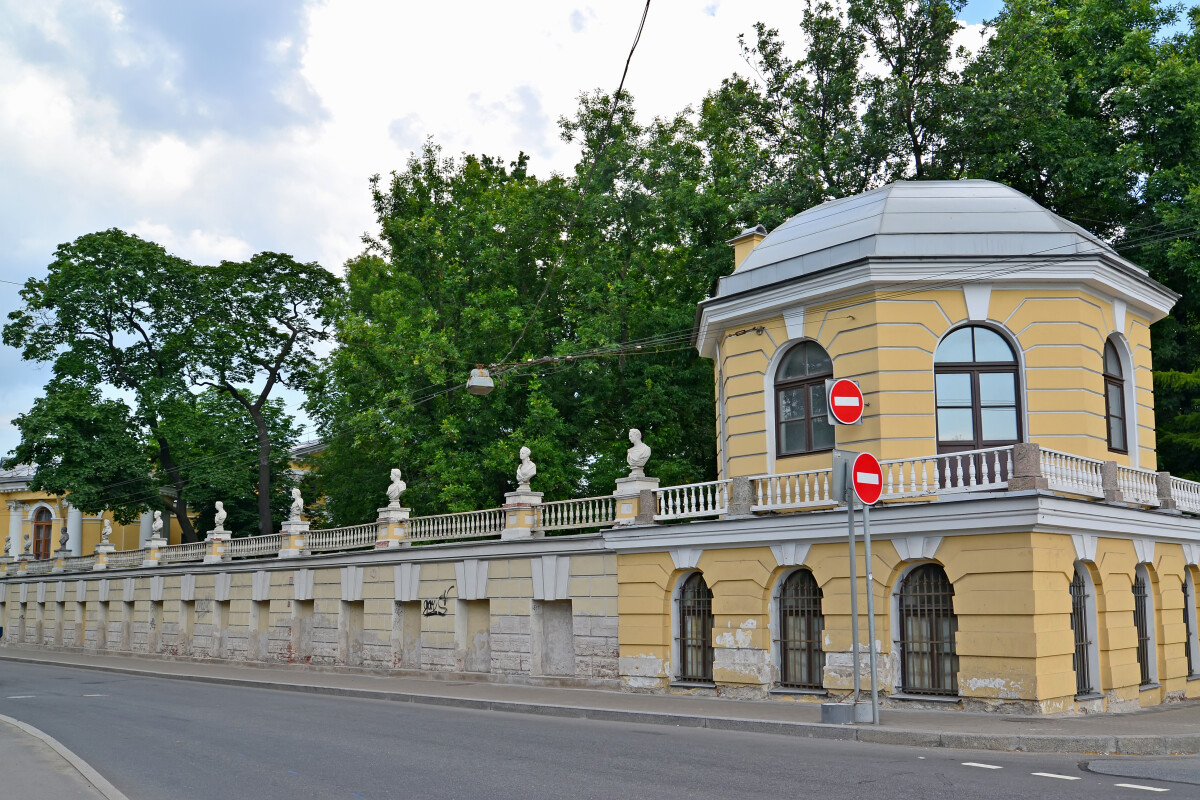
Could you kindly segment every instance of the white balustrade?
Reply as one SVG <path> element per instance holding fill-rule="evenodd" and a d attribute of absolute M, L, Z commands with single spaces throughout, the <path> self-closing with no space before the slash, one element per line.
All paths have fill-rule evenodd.
<path fill-rule="evenodd" d="M 891 459 L 880 462 L 884 479 L 882 500 L 966 492 L 1006 489 L 1013 467 L 1013 449 L 1012 445 L 908 459 Z"/>
<path fill-rule="evenodd" d="M 1179 510 L 1194 513 L 1200 513 L 1200 482 L 1193 481 L 1172 476 L 1170 480 L 1172 496 Z"/>
<path fill-rule="evenodd" d="M 310 530 L 307 535 L 306 549 L 311 552 L 325 552 L 354 549 L 366 547 L 373 547 L 377 539 L 378 527 L 377 523 L 369 523 L 361 525 L 319 530 Z"/>
<path fill-rule="evenodd" d="M 541 531 L 607 527 L 613 525 L 616 519 L 616 507 L 614 497 L 606 496 L 544 503 L 536 507 L 537 517 L 536 528 Z"/>
<path fill-rule="evenodd" d="M 85 556 L 75 556 L 64 558 L 62 562 L 64 571 L 76 571 L 83 570 L 90 571 L 95 561 L 95 555 L 89 555 Z"/>
<path fill-rule="evenodd" d="M 836 505 L 839 501 L 832 498 L 832 469 L 824 469 L 774 475 L 765 475 L 755 476 L 750 479 L 753 494 L 752 511 L 764 511 L 824 507 Z"/>
<path fill-rule="evenodd" d="M 723 480 L 668 487 L 655 490 L 657 505 L 656 521 L 720 515 L 727 513 L 731 481 Z"/>
<path fill-rule="evenodd" d="M 145 560 L 146 550 L 142 549 L 137 550 L 123 551 L 119 551 L 108 554 L 106 561 L 107 568 L 113 569 L 137 567 L 141 566 Z"/>
<path fill-rule="evenodd" d="M 1102 476 L 1103 461 L 1069 454 L 1041 447 L 1041 473 L 1047 479 L 1048 489 L 1092 497 L 1104 497 Z"/>
<path fill-rule="evenodd" d="M 241 558 L 273 555 L 277 555 L 282 547 L 282 533 L 275 533 L 271 534 L 233 538 L 226 543 L 226 553 L 232 558 Z"/>
<path fill-rule="evenodd" d="M 416 541 L 428 541 L 463 538 L 476 538 L 499 535 L 505 528 L 505 512 L 501 509 L 488 509 L 488 510 L 419 517 L 410 519 L 410 539 Z"/>
<path fill-rule="evenodd" d="M 207 552 L 208 546 L 205 541 L 163 547 L 160 562 L 165 563 L 176 563 L 188 561 L 202 561 Z"/>
<path fill-rule="evenodd" d="M 1157 483 L 1157 472 L 1118 465 L 1117 470 L 1118 488 L 1122 494 L 1125 502 L 1137 505 L 1156 507 L 1160 505 Z"/>

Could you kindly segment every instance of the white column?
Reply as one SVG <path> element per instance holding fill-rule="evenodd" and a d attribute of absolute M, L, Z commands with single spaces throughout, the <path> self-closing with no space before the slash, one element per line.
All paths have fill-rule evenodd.
<path fill-rule="evenodd" d="M 67 521 L 66 519 L 68 538 L 66 547 L 73 555 L 78 556 L 82 555 L 82 511 L 68 504 Z"/>
<path fill-rule="evenodd" d="M 20 552 L 21 543 L 22 519 L 24 508 L 23 504 L 16 501 L 8 501 L 7 506 L 10 513 L 8 535 L 10 539 L 9 551 L 0 555 L 15 555 Z"/>
<path fill-rule="evenodd" d="M 147 541 L 151 538 L 152 532 L 151 528 L 153 520 L 153 516 L 152 512 L 148 511 L 141 514 L 139 524 L 139 548 L 145 548 Z"/>

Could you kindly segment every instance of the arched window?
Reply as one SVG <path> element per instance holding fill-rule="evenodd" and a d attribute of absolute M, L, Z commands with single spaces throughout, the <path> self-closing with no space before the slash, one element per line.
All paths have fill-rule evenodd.
<path fill-rule="evenodd" d="M 1186 634 L 1185 650 L 1187 658 L 1188 673 L 1189 677 L 1197 675 L 1200 664 L 1200 635 L 1198 635 L 1195 582 L 1194 574 L 1191 569 L 1186 569 L 1182 585 L 1184 600 L 1183 614 Z"/>
<path fill-rule="evenodd" d="M 958 661 L 955 644 L 957 621 L 953 609 L 953 588 L 942 568 L 934 563 L 917 567 L 903 580 L 898 599 L 902 689 L 906 694 L 957 695 Z"/>
<path fill-rule="evenodd" d="M 1125 380 L 1118 352 L 1112 341 L 1108 340 L 1105 344 L 1103 369 L 1104 375 L 1108 446 L 1110 450 L 1124 453 L 1128 451 L 1125 402 Z"/>
<path fill-rule="evenodd" d="M 1092 599 L 1089 584 L 1077 563 L 1070 587 L 1070 593 L 1072 602 L 1070 622 L 1074 637 L 1074 651 L 1073 662 L 1076 678 L 1076 695 L 1080 696 L 1093 694 L 1095 690 L 1092 672 L 1092 651 L 1093 645 L 1090 607 Z"/>
<path fill-rule="evenodd" d="M 825 350 L 817 342 L 805 341 L 795 345 L 785 355 L 776 372 L 775 383 L 777 457 L 782 457 L 831 450 L 834 445 L 834 428 L 829 424 L 825 381 L 832 376 L 832 362 Z"/>
<path fill-rule="evenodd" d="M 780 685 L 788 688 L 820 689 L 823 685 L 823 655 L 821 641 L 823 622 L 821 607 L 822 592 L 810 571 L 798 570 L 787 577 L 780 588 L 778 612 L 780 645 Z"/>
<path fill-rule="evenodd" d="M 713 682 L 712 630 L 713 626 L 712 601 L 713 596 L 700 573 L 695 573 L 687 578 L 680 592 L 678 609 L 679 625 L 679 658 L 680 662 L 679 681 Z"/>
<path fill-rule="evenodd" d="M 34 514 L 32 537 L 32 550 L 34 559 L 50 559 L 50 545 L 52 529 L 52 515 L 49 509 L 41 507 Z"/>
<path fill-rule="evenodd" d="M 1148 573 L 1143 565 L 1139 564 L 1136 569 L 1132 590 L 1134 598 L 1134 620 L 1137 638 L 1137 659 L 1140 669 L 1140 680 L 1142 686 L 1151 685 L 1157 682 L 1156 644 L 1154 632 L 1154 608 L 1151 593 L 1151 584 Z"/>
<path fill-rule="evenodd" d="M 1008 342 L 996 332 L 982 326 L 967 326 L 953 331 L 942 340 L 935 353 L 935 379 L 938 453 L 947 453 L 1007 445 L 1020 441 L 1020 387 L 1016 357 Z"/>

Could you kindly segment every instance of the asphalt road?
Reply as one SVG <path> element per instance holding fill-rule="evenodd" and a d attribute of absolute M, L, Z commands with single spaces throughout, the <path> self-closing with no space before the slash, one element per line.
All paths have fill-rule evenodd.
<path fill-rule="evenodd" d="M 879 793 L 902 798 L 1065 798 L 1087 800 L 1151 796 L 1200 797 L 1200 759 L 1124 759 L 911 748 L 699 729 L 562 719 L 232 687 L 0 661 L 0 712 L 43 730 L 82 757 L 133 800 L 243 798 L 291 800 L 295 798 L 518 798 L 522 800 L 577 798 L 772 798 L 795 797 L 858 798 Z"/>

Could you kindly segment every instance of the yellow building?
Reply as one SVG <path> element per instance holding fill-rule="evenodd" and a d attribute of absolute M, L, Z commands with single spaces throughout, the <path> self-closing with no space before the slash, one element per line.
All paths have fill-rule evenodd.
<path fill-rule="evenodd" d="M 618 553 L 621 676 L 626 689 L 798 698 L 844 693 L 853 683 L 846 511 L 831 496 L 832 449 L 870 452 L 884 461 L 884 503 L 871 514 L 875 545 L 870 565 L 858 545 L 858 590 L 874 592 L 880 682 L 893 703 L 946 702 L 962 707 L 1046 712 L 1148 705 L 1200 692 L 1195 610 L 1200 524 L 1177 508 L 1200 509 L 1170 497 L 1195 488 L 1157 472 L 1149 326 L 1167 314 L 1177 297 L 1099 239 L 1007 187 L 986 181 L 902 182 L 809 209 L 771 232 L 751 228 L 733 240 L 736 267 L 698 311 L 694 344 L 715 366 L 720 481 L 708 490 L 723 517 L 655 532 L 615 531 L 607 541 Z M 861 425 L 832 427 L 827 420 L 826 380 L 845 377 L 859 383 L 867 404 Z M 706 502 L 702 487 L 666 496 L 667 512 Z M 859 627 L 865 665 L 866 618 Z"/>
<path fill-rule="evenodd" d="M 715 481 L 660 488 L 641 438 L 630 434 L 630 473 L 606 497 L 548 500 L 528 484 L 507 495 L 501 508 L 416 517 L 389 495 L 376 523 L 320 531 L 293 517 L 279 534 L 232 539 L 215 530 L 206 542 L 37 562 L 0 558 L 0 623 L 9 644 L 304 667 L 452 674 L 465 678 L 802 702 L 846 699 L 857 675 L 868 685 L 869 651 L 878 657 L 877 677 L 887 704 L 1027 713 L 1115 711 L 1199 696 L 1200 484 L 1157 471 L 1149 329 L 1178 298 L 1100 240 L 1007 187 L 984 181 L 900 183 L 807 210 L 771 232 L 751 228 L 732 241 L 736 266 L 698 311 L 694 344 L 714 364 L 719 474 Z M 870 452 L 883 462 L 882 501 L 870 512 L 873 551 L 858 536 L 852 580 L 847 508 L 833 489 L 834 450 Z M 27 492 L 20 474 L 0 479 L 11 500 L 10 530 L 21 536 L 47 514 L 58 531 L 63 507 Z M 856 380 L 868 402 L 861 425 L 832 427 L 827 420 L 827 380 Z M 99 523 L 67 514 L 68 537 L 90 555 Z M 868 591 L 875 604 L 873 639 L 866 612 Z M 139 541 L 126 529 L 124 550 Z"/>

